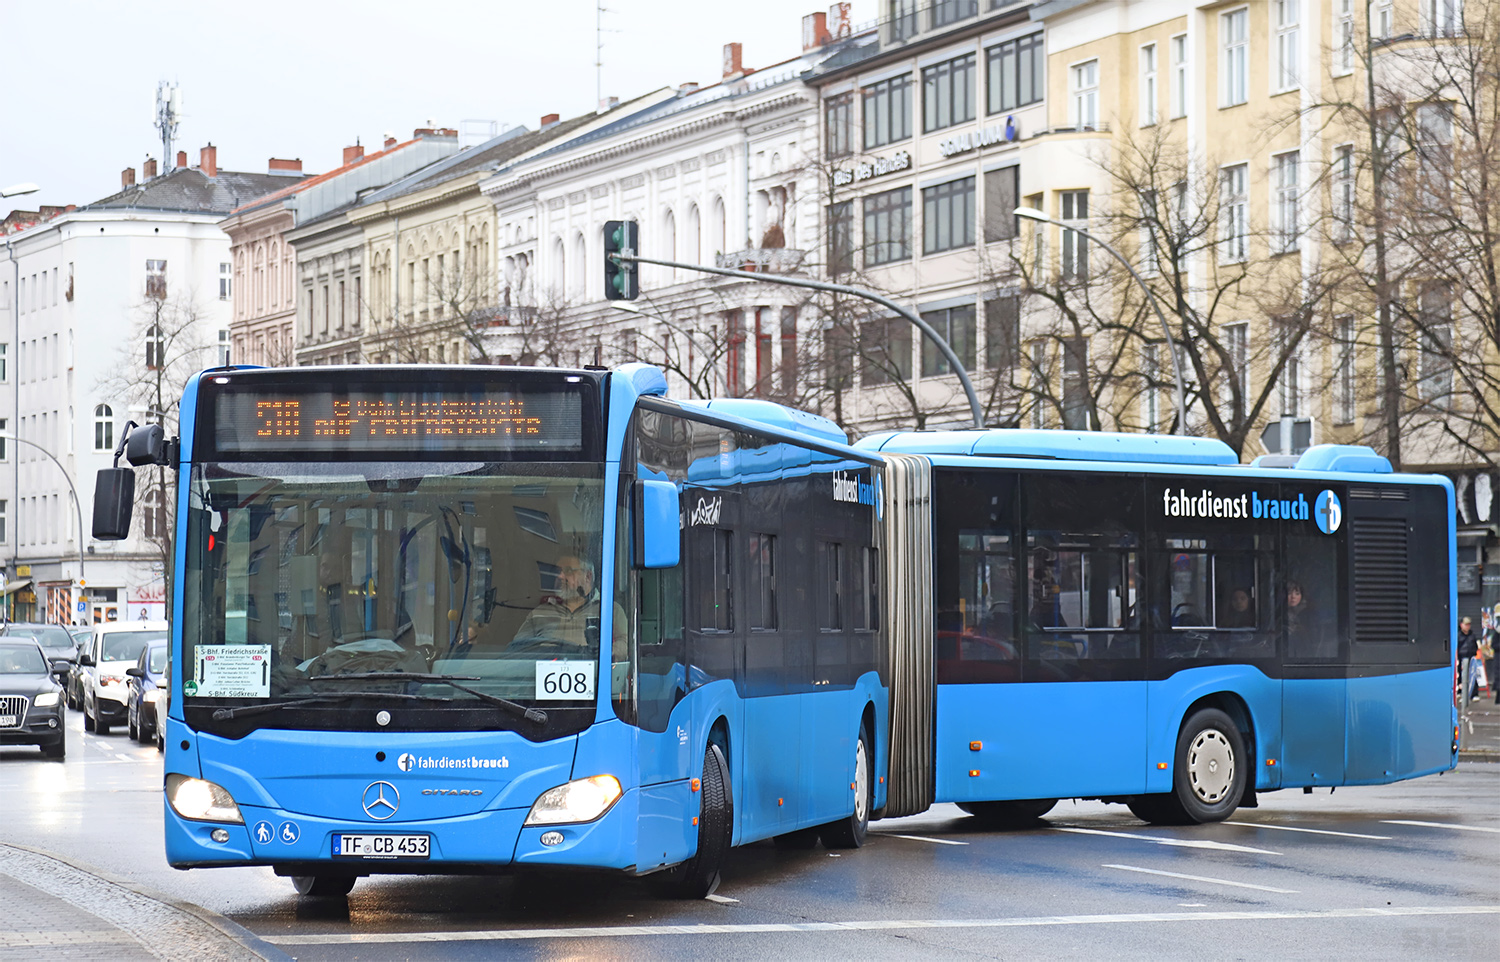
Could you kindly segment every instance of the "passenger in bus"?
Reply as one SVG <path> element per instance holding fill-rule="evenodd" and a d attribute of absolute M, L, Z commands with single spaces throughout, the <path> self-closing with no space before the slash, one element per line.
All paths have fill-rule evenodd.
<path fill-rule="evenodd" d="M 1246 588 L 1234 588 L 1229 595 L 1229 603 L 1219 627 L 1235 629 L 1240 628 L 1255 628 L 1256 620 L 1250 593 Z"/>
<path fill-rule="evenodd" d="M 1316 608 L 1305 594 L 1302 583 L 1297 580 L 1287 580 L 1286 585 L 1286 617 L 1288 644 L 1288 653 L 1295 657 L 1328 658 L 1337 655 L 1337 641 L 1331 624 L 1324 613 Z"/>
<path fill-rule="evenodd" d="M 596 570 L 592 562 L 570 555 L 558 559 L 557 593 L 544 596 L 540 604 L 527 615 L 508 647 L 514 649 L 544 644 L 575 647 L 582 651 L 597 645 L 602 601 L 596 587 Z M 626 644 L 626 614 L 617 601 L 614 605 L 613 634 L 616 651 Z"/>

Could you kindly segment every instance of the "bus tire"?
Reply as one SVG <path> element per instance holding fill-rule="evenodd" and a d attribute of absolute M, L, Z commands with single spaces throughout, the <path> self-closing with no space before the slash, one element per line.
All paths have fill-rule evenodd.
<path fill-rule="evenodd" d="M 1152 794 L 1133 796 L 1125 802 L 1131 813 L 1144 822 L 1155 825 L 1175 825 L 1188 823 L 1187 817 L 1173 794 Z"/>
<path fill-rule="evenodd" d="M 733 816 L 730 800 L 728 766 L 718 745 L 710 743 L 705 752 L 701 783 L 702 799 L 697 852 L 691 859 L 658 875 L 652 883 L 663 896 L 684 899 L 702 899 L 713 893 L 720 883 L 722 866 L 731 844 Z"/>
<path fill-rule="evenodd" d="M 959 808 L 977 819 L 987 827 L 1007 828 L 1030 826 L 1053 809 L 1059 799 L 1051 798 L 959 803 Z"/>
<path fill-rule="evenodd" d="M 1237 807 L 1245 789 L 1247 755 L 1239 728 L 1228 715 L 1218 709 L 1206 708 L 1194 713 L 1183 726 L 1178 738 L 1173 797 L 1189 823 L 1219 822 L 1229 817 Z"/>
<path fill-rule="evenodd" d="M 347 896 L 357 880 L 356 876 L 348 875 L 326 876 L 293 876 L 291 880 L 296 891 L 300 896 L 316 898 L 334 898 Z"/>
<path fill-rule="evenodd" d="M 872 761 L 867 737 L 862 728 L 856 747 L 853 789 L 854 793 L 854 808 L 850 815 L 820 827 L 820 834 L 825 846 L 829 848 L 860 848 L 866 839 L 872 800 Z"/>

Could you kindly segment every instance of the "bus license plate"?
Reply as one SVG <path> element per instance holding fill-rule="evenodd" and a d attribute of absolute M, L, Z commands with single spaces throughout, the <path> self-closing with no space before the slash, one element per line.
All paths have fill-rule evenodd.
<path fill-rule="evenodd" d="M 376 859 L 428 859 L 430 851 L 430 835 L 364 834 L 334 834 L 333 839 L 333 855 L 337 857 L 350 857 Z"/>

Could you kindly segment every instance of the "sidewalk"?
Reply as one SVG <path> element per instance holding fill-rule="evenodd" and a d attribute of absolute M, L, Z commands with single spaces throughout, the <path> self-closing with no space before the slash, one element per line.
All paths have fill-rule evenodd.
<path fill-rule="evenodd" d="M 1500 706 L 1496 705 L 1493 694 L 1484 694 L 1480 700 L 1460 708 L 1460 759 L 1467 761 L 1477 760 L 1500 761 Z"/>
<path fill-rule="evenodd" d="M 228 962 L 289 958 L 241 927 L 206 910 L 157 895 L 76 864 L 23 847 L 0 843 L 0 960 L 77 959 L 105 962 L 188 958 Z"/>

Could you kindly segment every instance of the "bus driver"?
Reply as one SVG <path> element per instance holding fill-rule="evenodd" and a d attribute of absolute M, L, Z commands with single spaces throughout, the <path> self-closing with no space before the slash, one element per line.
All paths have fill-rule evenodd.
<path fill-rule="evenodd" d="M 597 637 L 602 602 L 595 586 L 595 568 L 591 562 L 569 555 L 558 559 L 557 592 L 544 597 L 539 605 L 529 613 L 514 636 L 511 645 L 548 642 L 588 649 L 597 638 L 590 638 L 589 627 Z M 614 606 L 614 621 L 613 632 L 616 656 L 623 654 L 626 641 L 626 614 L 617 601 Z"/>

